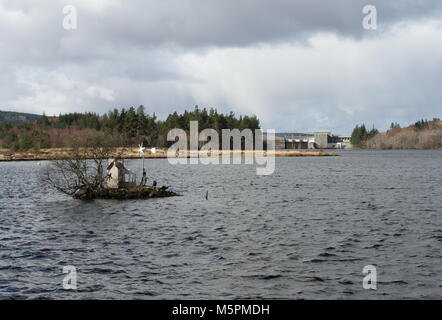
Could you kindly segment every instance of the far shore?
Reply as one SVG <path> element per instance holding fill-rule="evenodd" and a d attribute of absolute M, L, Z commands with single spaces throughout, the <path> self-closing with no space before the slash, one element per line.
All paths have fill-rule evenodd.
<path fill-rule="evenodd" d="M 214 151 L 207 153 L 207 151 L 189 152 L 189 151 L 176 154 L 177 157 L 183 157 L 187 158 L 194 157 L 220 156 L 228 154 L 233 157 L 258 157 L 262 156 L 289 157 L 306 157 L 329 156 L 339 156 L 339 153 L 311 150 L 287 150 L 265 151 L 254 151 L 250 150 L 242 151 Z M 0 162 L 5 161 L 33 161 L 56 160 L 60 160 L 69 158 L 69 148 L 53 148 L 49 149 L 42 149 L 38 151 L 20 151 L 16 152 L 6 149 L 0 149 Z M 122 158 L 129 159 L 140 159 L 141 157 L 138 151 L 138 148 L 115 148 L 115 156 L 120 154 Z M 167 149 L 157 149 L 155 153 L 145 152 L 144 157 L 146 159 L 162 159 L 167 158 Z"/>

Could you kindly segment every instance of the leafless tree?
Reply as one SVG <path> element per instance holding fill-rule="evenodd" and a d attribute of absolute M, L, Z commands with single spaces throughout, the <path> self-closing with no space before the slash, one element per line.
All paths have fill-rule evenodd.
<path fill-rule="evenodd" d="M 42 169 L 41 176 L 42 181 L 48 184 L 53 188 L 63 193 L 73 196 L 80 192 L 89 192 L 104 187 L 107 179 L 106 170 L 109 158 L 120 158 L 124 152 L 124 148 L 116 148 L 122 144 L 114 138 L 103 133 L 97 132 L 93 134 L 79 135 L 71 139 L 71 145 L 64 159 L 52 161 Z"/>
<path fill-rule="evenodd" d="M 401 128 L 403 129 L 398 129 L 391 132 L 383 133 L 377 135 L 373 138 L 367 141 L 364 146 L 370 149 L 442 149 L 442 129 L 435 128 L 435 129 L 416 131 L 411 128 Z"/>

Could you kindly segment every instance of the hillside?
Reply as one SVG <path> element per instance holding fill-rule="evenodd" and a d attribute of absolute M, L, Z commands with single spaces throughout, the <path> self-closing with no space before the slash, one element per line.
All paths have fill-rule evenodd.
<path fill-rule="evenodd" d="M 413 125 L 403 128 L 398 125 L 392 124 L 391 128 L 387 132 L 378 134 L 363 143 L 362 147 L 370 149 L 442 149 L 442 122 L 437 118 L 430 121 L 418 121 Z"/>
<path fill-rule="evenodd" d="M 13 112 L 7 111 L 1 111 L 0 109 L 0 124 L 8 123 L 9 124 L 18 125 L 33 122 L 37 120 L 41 117 L 40 115 L 24 113 Z"/>

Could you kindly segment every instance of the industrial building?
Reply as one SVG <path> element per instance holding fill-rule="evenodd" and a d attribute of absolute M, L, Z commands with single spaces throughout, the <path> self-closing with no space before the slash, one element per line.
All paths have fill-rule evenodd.
<path fill-rule="evenodd" d="M 351 148 L 351 136 L 338 136 L 334 135 L 329 131 L 319 131 L 312 134 L 278 134 L 275 138 L 275 150 L 286 150 L 319 149 L 346 149 Z"/>

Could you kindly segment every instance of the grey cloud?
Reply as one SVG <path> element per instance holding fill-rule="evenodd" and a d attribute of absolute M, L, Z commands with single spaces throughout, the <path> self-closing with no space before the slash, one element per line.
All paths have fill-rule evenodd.
<path fill-rule="evenodd" d="M 184 48 L 195 48 L 211 46 L 244 46 L 262 43 L 303 40 L 314 32 L 332 32 L 345 36 L 359 37 L 371 34 L 361 28 L 362 8 L 368 3 L 377 5 L 380 25 L 385 28 L 400 21 L 440 17 L 442 10 L 442 3 L 437 0 L 370 0 L 336 0 L 332 1 L 314 0 L 225 0 L 221 1 L 177 0 L 147 1 L 143 0 L 121 1 L 110 1 L 108 6 L 92 9 L 89 1 L 78 1 L 79 29 L 75 32 L 64 31 L 61 27 L 61 7 L 71 2 L 43 0 L 35 3 L 23 0 L 4 0 L 0 3 L 5 9 L 23 14 L 22 22 L 0 22 L 1 41 L 16 43 L 10 54 L 17 58 L 25 54 L 35 61 L 50 57 L 50 61 L 67 59 L 92 58 L 99 54 L 101 47 L 110 46 L 117 50 L 125 50 L 125 46 L 149 48 L 166 45 L 174 45 Z"/>
<path fill-rule="evenodd" d="M 434 116 L 441 97 L 435 84 L 440 81 L 441 53 L 432 45 L 433 59 L 428 51 L 414 49 L 404 36 L 394 36 L 393 27 L 403 24 L 401 30 L 406 30 L 408 25 L 426 25 L 432 20 L 441 21 L 442 7 L 440 0 L 336 0 L 332 1 L 306 0 L 225 0 L 221 1 L 193 0 L 132 1 L 98 0 L 54 1 L 0 0 L 0 108 L 8 107 L 20 111 L 56 113 L 70 111 L 92 111 L 103 112 L 115 107 L 125 107 L 142 103 L 161 116 L 176 110 L 180 111 L 197 104 L 217 107 L 224 111 L 234 110 L 239 113 L 256 113 L 266 126 L 284 130 L 334 129 L 344 134 L 356 122 L 364 121 L 382 124 L 387 120 L 410 121 L 417 116 Z M 380 30 L 368 32 L 361 27 L 362 9 L 367 3 L 377 5 Z M 334 35 L 345 45 L 339 50 L 322 51 L 319 57 L 312 39 L 323 33 Z M 69 31 L 62 29 L 62 6 L 72 3 L 78 7 L 79 30 Z M 391 40 L 379 41 L 379 46 L 386 46 L 386 42 L 401 39 L 395 45 L 404 52 L 387 47 L 382 54 L 372 56 L 361 51 L 361 44 L 386 37 Z M 274 53 L 286 45 L 289 54 L 293 48 L 305 48 L 307 53 L 299 58 L 297 50 L 292 56 Z M 368 70 L 352 63 L 355 56 L 358 63 L 368 64 L 374 68 L 381 66 L 380 80 Z M 237 54 L 224 58 L 222 53 L 229 50 L 239 50 Z M 274 76 L 272 65 L 277 61 L 280 75 Z M 294 67 L 298 63 L 310 66 L 301 70 Z M 254 69 L 266 69 L 268 73 L 256 74 Z M 331 70 L 342 77 L 328 76 Z M 382 82 L 384 87 L 378 88 L 376 81 Z M 261 60 L 261 55 L 268 55 L 268 59 Z M 430 39 L 422 44 L 429 46 Z M 215 52 L 222 56 L 210 56 Z"/>
<path fill-rule="evenodd" d="M 331 1 L 309 0 L 225 0 L 221 1 L 177 0 L 147 1 L 143 0 L 121 1 L 73 1 L 78 9 L 79 29 L 73 32 L 61 29 L 63 6 L 72 2 L 65 1 L 42 0 L 35 3 L 24 0 L 2 0 L 0 4 L 0 57 L 4 62 L 23 65 L 45 65 L 53 67 L 65 62 L 81 63 L 85 60 L 94 60 L 105 59 L 109 50 L 118 55 L 127 50 L 150 50 L 160 47 L 177 50 L 196 50 L 209 47 L 241 47 L 264 43 L 304 41 L 314 32 L 329 32 L 349 37 L 376 36 L 380 32 L 367 32 L 361 26 L 362 16 L 362 8 L 367 4 L 367 0 L 337 0 Z M 387 28 L 396 22 L 419 19 L 429 19 L 441 16 L 442 4 L 439 0 L 408 0 L 404 1 L 388 0 L 373 0 L 368 2 L 377 6 L 380 27 Z M 92 3 L 103 4 L 93 6 Z"/>
<path fill-rule="evenodd" d="M 362 8 L 369 3 L 375 5 L 378 9 L 380 25 L 386 28 L 395 23 L 412 19 L 428 19 L 441 16 L 442 2 L 435 0 L 422 1 L 414 0 L 403 1 L 391 0 L 378 0 L 374 1 L 360 0 L 336 0 L 332 1 L 314 0 L 240 0 L 209 1 L 179 0 L 147 1 L 137 0 L 128 5 L 112 6 L 96 17 L 86 12 L 82 20 L 83 28 L 100 35 L 100 39 L 110 42 L 119 41 L 123 44 L 154 46 L 173 44 L 186 48 L 210 46 L 245 46 L 260 43 L 303 40 L 314 32 L 333 32 L 343 36 L 360 37 L 369 34 L 360 26 L 363 17 Z"/>

